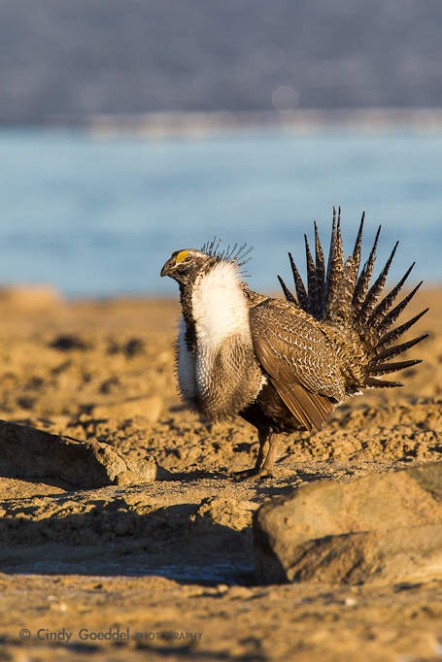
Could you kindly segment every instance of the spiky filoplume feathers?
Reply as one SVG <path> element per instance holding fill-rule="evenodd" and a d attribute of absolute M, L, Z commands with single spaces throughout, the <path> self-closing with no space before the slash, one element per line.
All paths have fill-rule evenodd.
<path fill-rule="evenodd" d="M 398 297 L 414 265 L 410 267 L 388 294 L 383 294 L 388 273 L 397 248 L 397 242 L 378 277 L 371 284 L 380 232 L 379 228 L 368 257 L 361 270 L 361 252 L 364 215 L 361 220 L 352 254 L 344 260 L 339 209 L 338 215 L 334 210 L 329 255 L 326 263 L 316 223 L 313 255 L 306 235 L 305 240 L 307 280 L 305 285 L 293 258 L 289 253 L 295 288 L 294 294 L 278 275 L 286 299 L 276 299 L 251 291 L 239 270 L 248 260 L 249 249 L 244 245 L 221 250 L 218 240 L 207 243 L 202 250 L 186 249 L 175 252 L 163 267 L 161 275 L 173 277 L 179 283 L 183 316 L 177 348 L 177 364 L 180 389 L 184 400 L 207 420 L 219 420 L 238 414 L 258 428 L 259 452 L 255 472 L 271 471 L 276 451 L 274 432 L 318 431 L 331 413 L 346 397 L 361 392 L 363 388 L 400 386 L 400 382 L 385 380 L 383 376 L 419 363 L 417 359 L 395 361 L 391 360 L 424 339 L 428 334 L 395 345 L 401 335 L 420 319 L 427 309 L 395 328 L 394 324 L 422 283 L 397 302 Z"/>
<path fill-rule="evenodd" d="M 291 253 L 289 255 L 298 301 L 279 275 L 278 277 L 287 300 L 293 302 L 320 321 L 338 327 L 344 336 L 355 330 L 363 343 L 366 355 L 365 378 L 358 388 L 402 386 L 401 382 L 381 380 L 376 377 L 412 366 L 422 361 L 416 359 L 391 363 L 385 361 L 404 352 L 428 336 L 423 334 L 405 343 L 391 345 L 427 312 L 427 308 L 400 326 L 389 330 L 421 286 L 422 280 L 397 304 L 397 298 L 415 263 L 410 266 L 404 275 L 392 290 L 382 298 L 384 286 L 399 242 L 396 242 L 386 263 L 374 283 L 369 287 L 373 273 L 381 227 L 377 231 L 367 260 L 360 272 L 362 238 L 365 214 L 362 216 L 352 254 L 344 262 L 341 230 L 341 213 L 339 208 L 337 216 L 334 209 L 332 231 L 326 278 L 323 252 L 316 223 L 314 224 L 316 262 L 312 257 L 307 236 L 305 237 L 308 289 L 304 285 Z"/>

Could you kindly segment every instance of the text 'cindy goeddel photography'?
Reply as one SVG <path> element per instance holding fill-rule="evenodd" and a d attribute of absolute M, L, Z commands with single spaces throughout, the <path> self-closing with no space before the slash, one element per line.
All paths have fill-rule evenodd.
<path fill-rule="evenodd" d="M 34 631 L 27 628 L 22 628 L 19 633 L 19 636 L 22 641 L 35 641 L 64 643 L 106 641 L 120 642 L 139 641 L 164 641 L 171 642 L 175 641 L 191 643 L 202 640 L 203 632 L 193 631 L 171 630 L 156 631 L 150 630 L 136 630 L 126 625 L 126 627 L 110 627 L 105 629 L 97 630 L 90 629 L 86 627 L 71 630 L 64 628 L 53 630 L 46 628 L 40 628 Z"/>

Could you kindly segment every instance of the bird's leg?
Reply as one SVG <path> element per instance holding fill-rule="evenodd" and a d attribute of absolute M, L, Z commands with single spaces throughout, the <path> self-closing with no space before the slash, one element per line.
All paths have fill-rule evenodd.
<path fill-rule="evenodd" d="M 266 438 L 268 449 L 263 463 L 260 465 L 259 472 L 260 476 L 265 475 L 271 476 L 278 449 L 278 436 L 270 432 Z M 259 459 L 259 453 L 258 456 Z"/>
<path fill-rule="evenodd" d="M 258 454 L 255 466 L 256 473 L 259 473 L 270 450 L 269 443 L 270 438 L 271 440 L 271 433 L 268 427 L 263 428 L 258 428 L 258 441 L 259 445 Z"/>
<path fill-rule="evenodd" d="M 262 466 L 264 466 L 271 451 L 271 446 L 268 441 L 271 440 L 271 433 L 269 427 L 258 428 L 258 439 L 259 445 L 258 454 L 255 466 L 250 469 L 240 471 L 235 474 L 238 479 L 247 478 L 251 478 L 262 474 Z"/>

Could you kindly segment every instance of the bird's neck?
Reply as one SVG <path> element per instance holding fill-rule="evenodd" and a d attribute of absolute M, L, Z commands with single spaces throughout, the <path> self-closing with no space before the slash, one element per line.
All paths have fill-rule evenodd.
<path fill-rule="evenodd" d="M 180 301 L 184 323 L 182 339 L 185 343 L 188 351 L 195 351 L 196 347 L 196 335 L 195 322 L 192 310 L 192 293 L 193 287 L 180 283 L 179 282 L 180 296 Z"/>

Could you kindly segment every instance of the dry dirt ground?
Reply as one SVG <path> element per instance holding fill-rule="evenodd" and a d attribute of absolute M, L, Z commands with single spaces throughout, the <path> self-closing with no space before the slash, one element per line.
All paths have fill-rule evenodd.
<path fill-rule="evenodd" d="M 284 438 L 274 479 L 238 482 L 231 474 L 253 465 L 257 450 L 255 431 L 239 419 L 208 429 L 181 406 L 175 387 L 172 345 L 179 311 L 176 302 L 130 299 L 65 303 L 49 292 L 4 292 L 0 297 L 0 418 L 81 439 L 99 439 L 135 459 L 153 456 L 162 470 L 161 479 L 145 485 L 112 486 L 94 490 L 76 490 L 55 480 L 42 483 L 0 477 L 0 619 L 0 660 L 182 660 L 380 660 L 405 662 L 442 660 L 442 581 L 422 584 L 335 586 L 312 583 L 259 587 L 255 578 L 251 526 L 253 512 L 265 501 L 307 483 L 328 478 L 345 481 L 374 472 L 387 471 L 442 459 L 442 291 L 434 289 L 421 292 L 412 311 L 431 305 L 431 312 L 418 323 L 419 333 L 430 331 L 433 336 L 411 352 L 425 361 L 405 372 L 405 388 L 363 396 L 340 408 L 321 434 Z"/>

